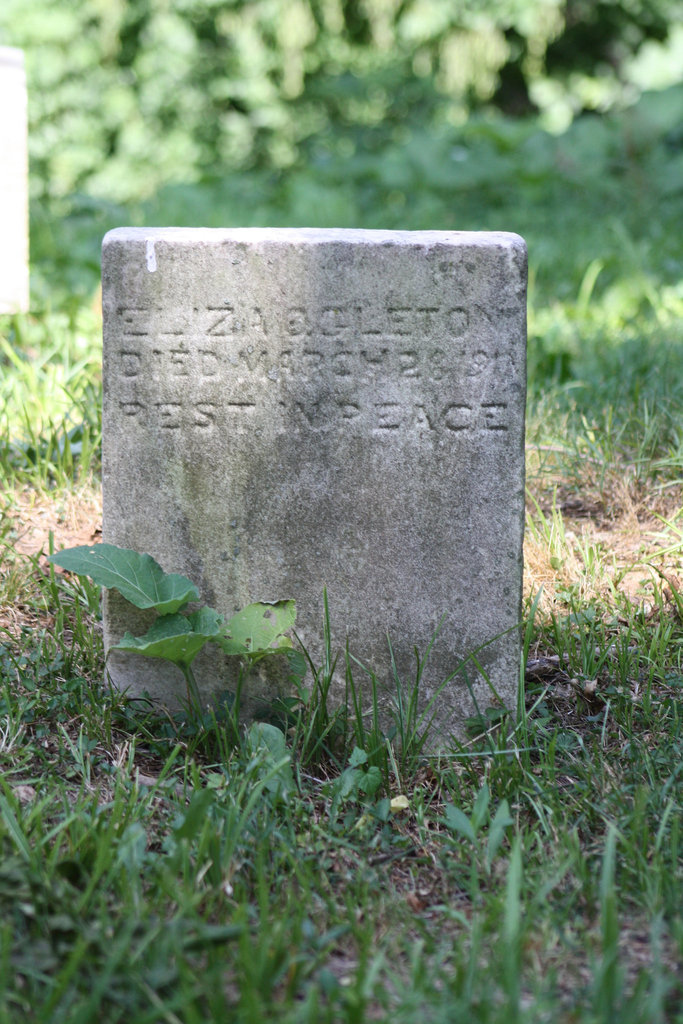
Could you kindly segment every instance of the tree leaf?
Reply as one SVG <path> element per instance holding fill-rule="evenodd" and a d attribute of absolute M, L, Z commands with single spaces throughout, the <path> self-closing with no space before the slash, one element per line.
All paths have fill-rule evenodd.
<path fill-rule="evenodd" d="M 222 627 L 223 620 L 213 609 L 203 608 L 189 617 L 179 614 L 160 616 L 143 637 L 134 637 L 130 632 L 126 632 L 122 640 L 110 649 L 126 651 L 149 657 L 161 658 L 182 666 L 189 665 L 208 641 L 217 638 Z"/>
<path fill-rule="evenodd" d="M 167 574 L 151 556 L 113 545 L 103 543 L 96 545 L 87 545 L 64 550 L 49 556 L 48 560 L 75 574 L 88 576 L 97 584 L 107 588 L 118 590 L 124 598 L 140 609 L 154 608 L 162 615 L 175 613 L 190 601 L 199 599 L 198 590 L 190 580 L 178 574 Z"/>
<path fill-rule="evenodd" d="M 283 634 L 292 628 L 296 619 L 296 609 L 294 600 L 283 600 L 272 603 L 258 602 L 247 606 L 230 619 L 225 628 L 225 637 L 217 639 L 226 654 L 244 656 L 255 662 L 268 655 L 282 652 L 292 647 L 292 640 Z"/>

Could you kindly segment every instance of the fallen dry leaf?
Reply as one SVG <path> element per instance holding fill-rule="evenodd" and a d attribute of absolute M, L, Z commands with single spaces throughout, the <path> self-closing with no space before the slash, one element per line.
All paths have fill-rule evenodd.
<path fill-rule="evenodd" d="M 405 896 L 406 902 L 411 910 L 416 913 L 423 911 L 427 907 L 427 903 L 415 892 L 408 892 Z"/>

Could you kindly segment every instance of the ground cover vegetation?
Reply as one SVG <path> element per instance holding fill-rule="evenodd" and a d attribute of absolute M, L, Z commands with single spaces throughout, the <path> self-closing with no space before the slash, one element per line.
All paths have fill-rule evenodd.
<path fill-rule="evenodd" d="M 448 4 L 373 2 L 65 2 L 8 0 L 0 12 L 2 42 L 28 47 L 32 102 L 32 314 L 0 318 L 0 1021 L 280 1021 L 673 1022 L 683 1020 L 683 952 L 681 823 L 683 744 L 683 242 L 683 87 L 676 84 L 675 2 Z M 516 722 L 482 708 L 469 737 L 439 758 L 426 757 L 407 679 L 397 689 L 393 731 L 381 732 L 369 685 L 343 651 L 326 650 L 267 721 L 242 731 L 229 716 L 166 716 L 104 689 L 98 586 L 47 561 L 54 549 L 92 543 L 99 538 L 100 342 L 98 248 L 103 230 L 122 223 L 253 224 L 517 230 L 530 250 L 528 485 L 521 714 Z M 349 713 L 327 706 L 331 673 L 347 675 Z"/>

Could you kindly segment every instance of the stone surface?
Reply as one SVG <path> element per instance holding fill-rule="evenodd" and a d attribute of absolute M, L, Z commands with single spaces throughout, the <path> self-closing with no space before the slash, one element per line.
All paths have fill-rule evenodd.
<path fill-rule="evenodd" d="M 27 311 L 29 305 L 28 282 L 28 169 L 27 146 L 27 99 L 23 51 L 14 48 L 0 47 L 0 220 L 2 227 L 0 237 L 0 314 Z"/>
<path fill-rule="evenodd" d="M 183 572 L 199 585 L 203 600 L 228 616 L 251 600 L 297 599 L 299 635 L 317 665 L 322 657 L 323 591 L 327 589 L 334 650 L 341 650 L 335 694 L 344 699 L 344 646 L 377 676 L 385 709 L 395 694 L 387 632 L 406 693 L 415 682 L 415 645 L 422 655 L 444 617 L 421 678 L 421 709 L 433 699 L 436 746 L 473 714 L 472 692 L 482 710 L 500 701 L 515 708 L 519 675 L 524 481 L 526 250 L 521 237 L 504 233 L 406 232 L 266 229 L 212 230 L 123 228 L 109 233 L 103 243 L 104 368 L 103 483 L 105 541 L 151 553 L 167 571 Z M 116 685 L 147 692 L 172 706 L 185 691 L 174 667 L 112 653 L 107 666 Z M 196 670 L 204 698 L 211 699 L 235 681 L 221 657 L 201 654 Z M 130 616 L 114 594 L 105 608 L 105 641 L 110 644 L 127 628 L 139 631 L 146 621 Z M 250 714 L 288 684 L 272 670 L 244 688 Z M 356 665 L 355 678 L 369 707 L 369 677 Z"/>

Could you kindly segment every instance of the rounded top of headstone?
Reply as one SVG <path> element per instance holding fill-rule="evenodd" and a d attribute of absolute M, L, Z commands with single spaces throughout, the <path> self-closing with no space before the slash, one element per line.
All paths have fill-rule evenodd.
<path fill-rule="evenodd" d="M 257 245 L 264 243 L 292 243 L 301 246 L 336 243 L 400 246 L 422 246 L 451 245 L 492 246 L 526 250 L 526 245 L 522 237 L 514 233 L 502 231 L 436 231 L 380 230 L 376 229 L 257 227 L 242 228 L 164 227 L 121 227 L 109 231 L 104 237 L 103 246 L 119 243 L 141 242 L 150 243 L 162 242 L 191 245 L 198 244 L 219 245 L 225 241 Z"/>

